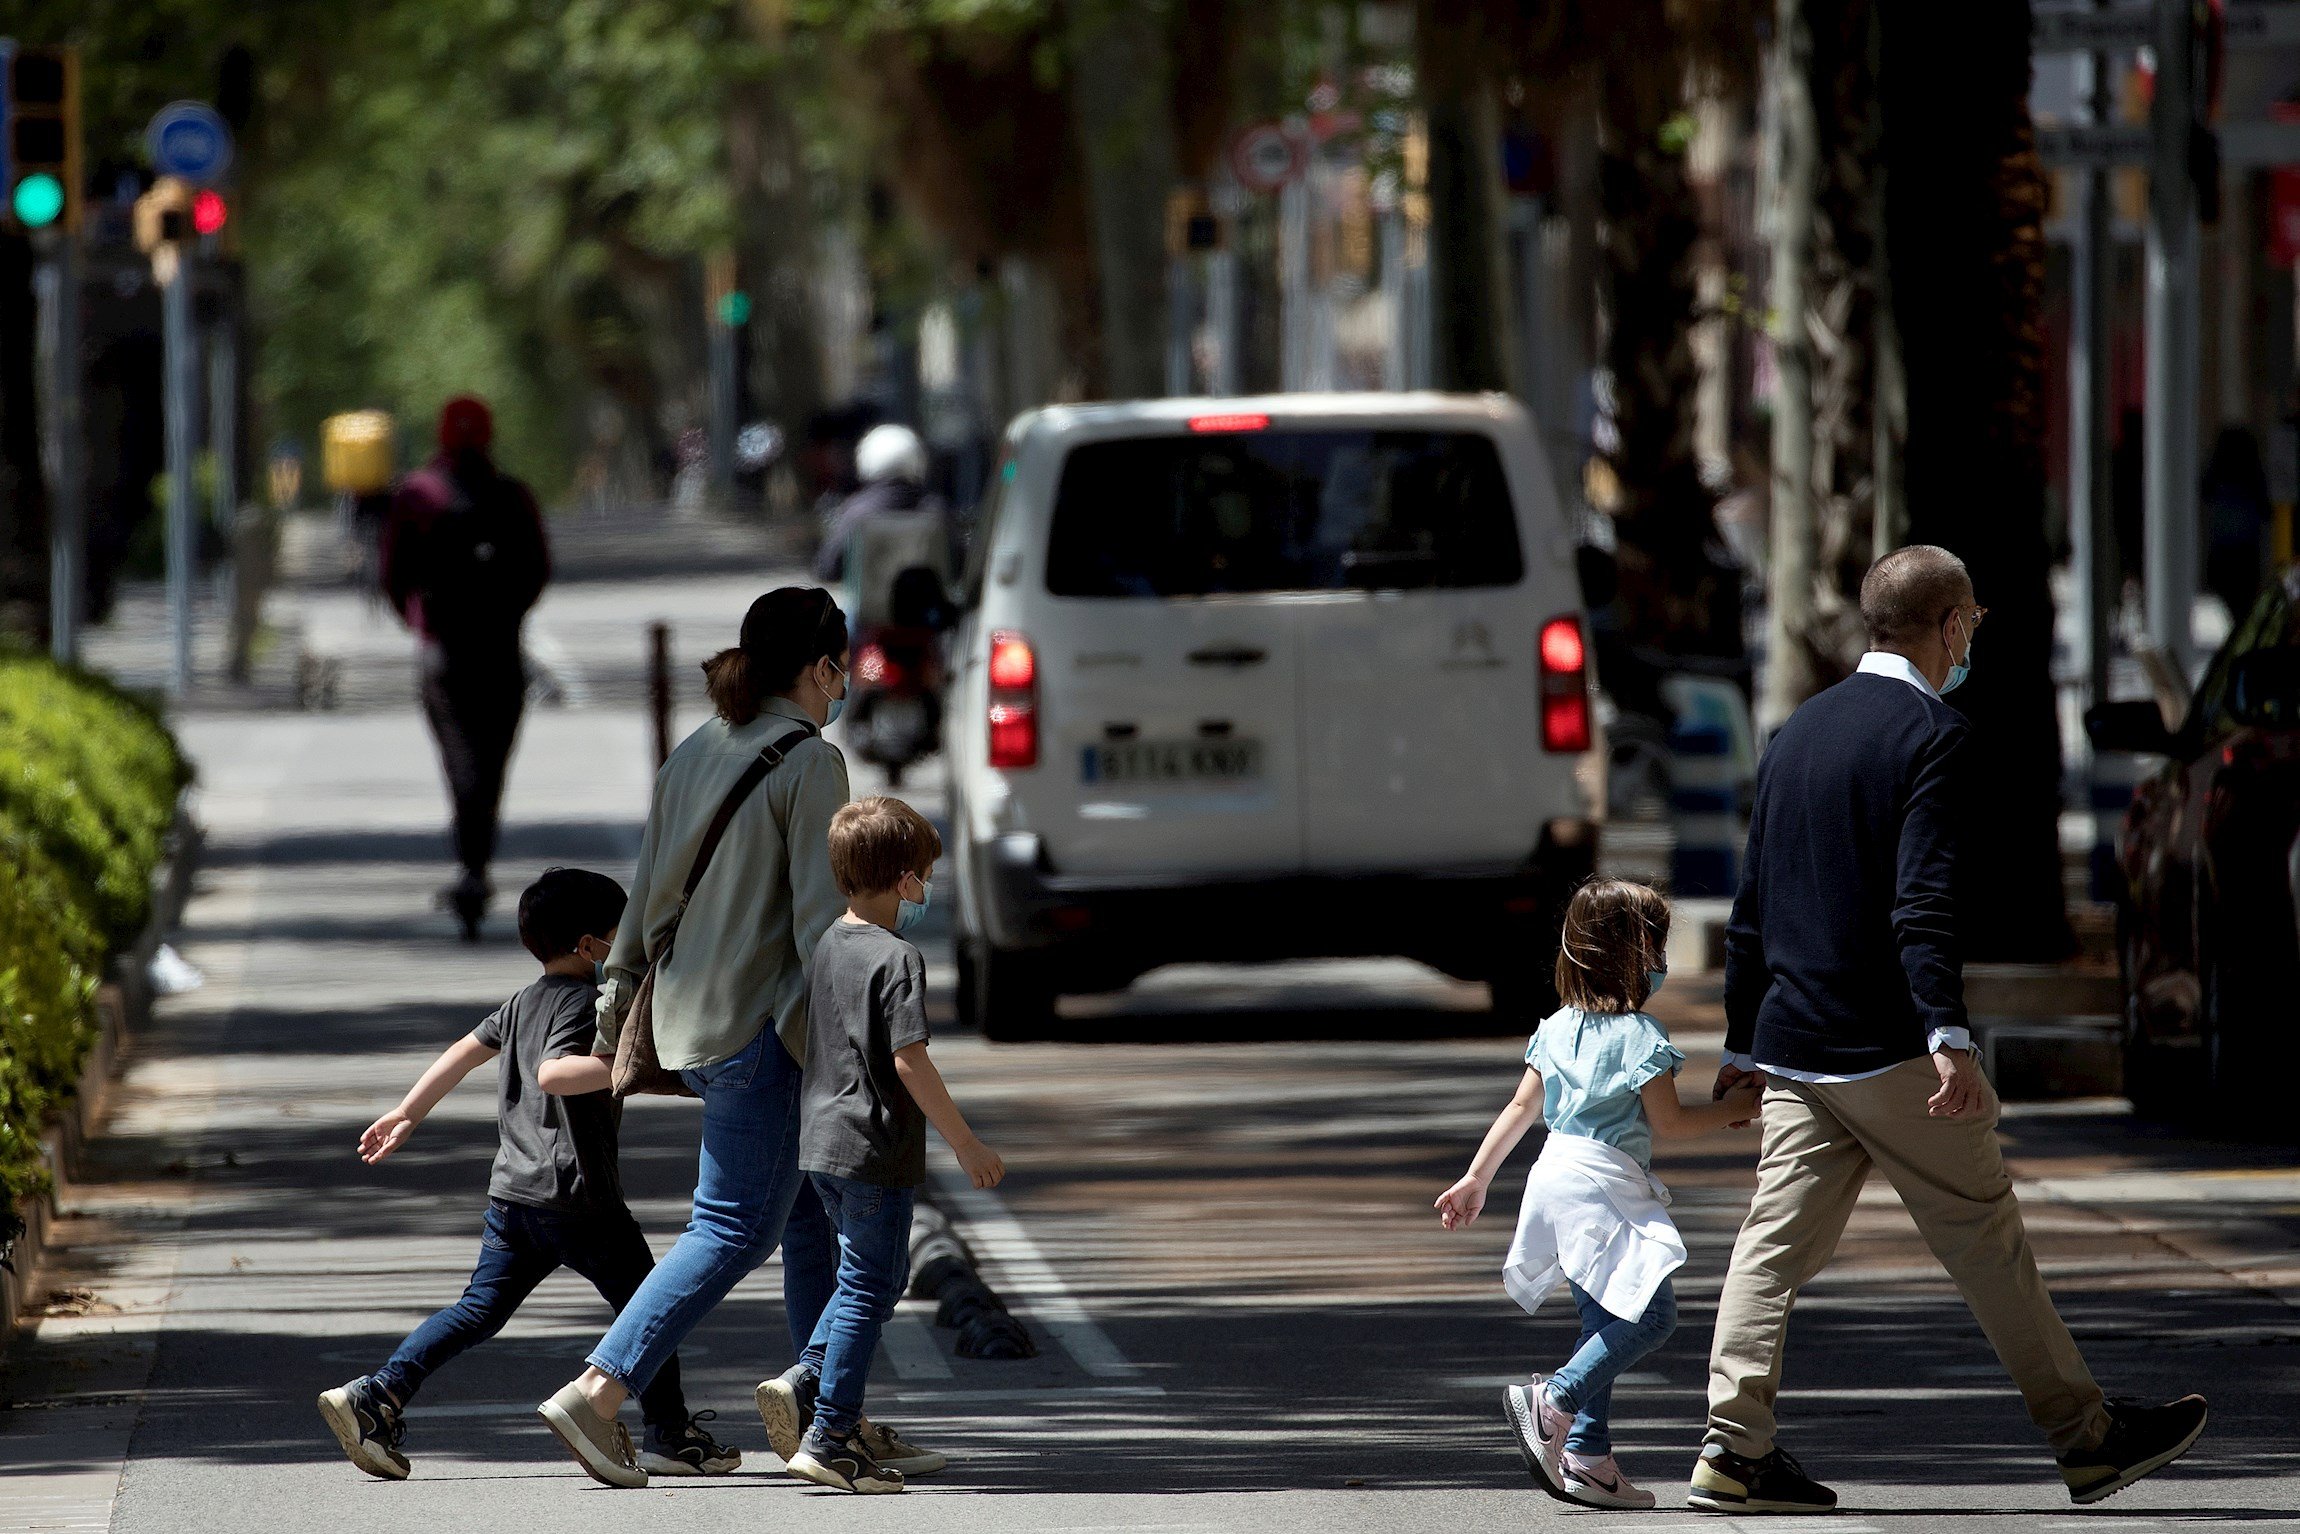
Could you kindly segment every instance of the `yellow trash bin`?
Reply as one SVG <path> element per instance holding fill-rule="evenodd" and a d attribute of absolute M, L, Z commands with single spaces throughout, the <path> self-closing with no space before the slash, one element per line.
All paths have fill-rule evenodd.
<path fill-rule="evenodd" d="M 390 413 L 378 410 L 363 410 L 335 414 L 322 422 L 322 468 L 325 484 L 333 492 L 357 495 L 370 494 L 388 487 L 393 475 L 395 425 Z"/>

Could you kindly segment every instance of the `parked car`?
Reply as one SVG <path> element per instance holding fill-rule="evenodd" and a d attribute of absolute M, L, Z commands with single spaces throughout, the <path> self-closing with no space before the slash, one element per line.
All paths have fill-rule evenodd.
<path fill-rule="evenodd" d="M 1014 422 L 960 582 L 946 717 L 962 1015 L 996 1038 L 1043 1031 L 1059 994 L 1114 989 L 1165 962 L 1401 954 L 1494 986 L 1496 1006 L 1528 1022 L 1552 1004 L 1551 969 L 1564 898 L 1593 868 L 1597 839 L 1573 771 L 1591 736 L 1586 641 L 1568 535 L 1529 419 L 1501 397 L 1333 394 L 1044 408 Z"/>
<path fill-rule="evenodd" d="M 2175 1116 L 2226 1105 L 2255 1091 L 2288 1094 L 2290 1070 L 2300 1059 L 2294 997 L 2300 996 L 2300 627 L 2300 565 L 2269 586 L 2214 657 L 2176 730 L 2168 729 L 2155 702 L 2107 703 L 2090 710 L 2085 723 L 2096 750 L 2161 754 L 2167 762 L 2137 787 L 2117 853 L 2125 885 L 2119 904 L 2119 948 L 2127 999 L 2125 1074 L 2128 1092 L 2143 1112 Z"/>

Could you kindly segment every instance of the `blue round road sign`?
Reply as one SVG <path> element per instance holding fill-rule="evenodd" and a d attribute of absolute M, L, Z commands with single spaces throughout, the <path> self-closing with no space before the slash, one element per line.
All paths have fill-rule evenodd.
<path fill-rule="evenodd" d="M 146 147 L 154 168 L 161 174 L 175 176 L 196 186 L 209 186 L 222 179 L 233 161 L 233 140 L 228 125 L 212 107 L 196 101 L 178 101 L 165 107 L 152 119 L 146 133 Z"/>

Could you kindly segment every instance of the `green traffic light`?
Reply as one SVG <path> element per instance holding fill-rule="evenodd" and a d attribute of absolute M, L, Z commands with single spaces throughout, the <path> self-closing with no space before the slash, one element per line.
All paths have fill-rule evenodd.
<path fill-rule="evenodd" d="M 724 295 L 720 302 L 720 317 L 723 323 L 731 327 L 744 326 L 750 316 L 752 304 L 748 293 L 736 289 Z"/>
<path fill-rule="evenodd" d="M 27 229 L 44 227 L 55 221 L 63 211 L 65 200 L 64 188 L 55 176 L 43 172 L 26 175 L 15 187 L 12 202 L 13 211 L 18 222 Z"/>

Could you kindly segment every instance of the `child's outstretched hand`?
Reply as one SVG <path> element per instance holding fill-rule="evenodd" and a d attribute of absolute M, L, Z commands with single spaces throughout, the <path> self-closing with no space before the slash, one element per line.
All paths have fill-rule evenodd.
<path fill-rule="evenodd" d="M 369 1165 L 379 1164 L 404 1145 L 411 1136 L 417 1123 L 397 1108 L 378 1119 L 363 1132 L 359 1146 L 360 1158 Z"/>
<path fill-rule="evenodd" d="M 1002 1158 L 977 1138 L 953 1149 L 962 1170 L 968 1175 L 973 1187 L 980 1189 L 995 1188 L 1003 1178 L 1005 1168 Z"/>
<path fill-rule="evenodd" d="M 1726 1089 L 1718 1100 L 1734 1109 L 1734 1116 L 1729 1122 L 1728 1128 L 1745 1128 L 1758 1117 L 1764 1088 L 1761 1079 L 1751 1078 L 1742 1081 Z"/>
<path fill-rule="evenodd" d="M 1486 1197 L 1486 1187 L 1474 1176 L 1466 1175 L 1438 1197 L 1434 1205 L 1439 1214 L 1443 1227 L 1448 1230 L 1461 1229 L 1472 1223 L 1481 1213 Z"/>

